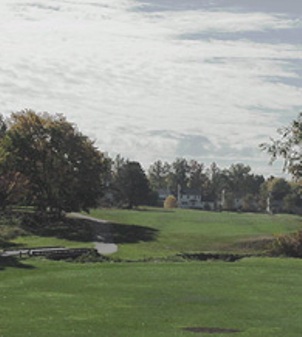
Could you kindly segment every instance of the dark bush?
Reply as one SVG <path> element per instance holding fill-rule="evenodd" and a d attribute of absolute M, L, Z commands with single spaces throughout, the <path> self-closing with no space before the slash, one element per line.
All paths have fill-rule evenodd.
<path fill-rule="evenodd" d="M 294 233 L 288 234 L 283 234 L 276 236 L 274 242 L 273 240 L 271 251 L 272 255 L 277 256 L 285 256 L 289 257 L 302 258 L 302 231 L 299 231 Z"/>

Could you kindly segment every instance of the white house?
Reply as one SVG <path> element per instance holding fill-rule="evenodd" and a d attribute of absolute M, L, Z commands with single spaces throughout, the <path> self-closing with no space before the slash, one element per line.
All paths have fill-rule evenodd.
<path fill-rule="evenodd" d="M 178 191 L 178 196 L 177 194 L 178 207 L 181 208 L 195 208 L 202 209 L 204 208 L 204 204 L 202 201 L 201 194 L 198 190 L 190 189 L 181 189 L 179 186 Z"/>

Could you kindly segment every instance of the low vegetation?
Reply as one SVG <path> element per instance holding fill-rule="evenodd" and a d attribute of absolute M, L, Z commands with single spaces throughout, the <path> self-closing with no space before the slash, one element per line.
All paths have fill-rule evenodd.
<path fill-rule="evenodd" d="M 271 254 L 277 256 L 285 256 L 289 257 L 302 258 L 302 232 L 301 230 L 294 233 L 286 234 L 280 234 L 276 236 L 272 244 L 271 249 Z"/>

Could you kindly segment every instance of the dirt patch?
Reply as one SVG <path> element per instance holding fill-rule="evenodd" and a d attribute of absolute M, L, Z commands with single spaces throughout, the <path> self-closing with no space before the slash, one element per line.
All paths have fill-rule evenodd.
<path fill-rule="evenodd" d="M 191 332 L 196 333 L 203 333 L 212 334 L 219 333 L 221 334 L 226 333 L 224 334 L 233 333 L 237 333 L 241 331 L 236 329 L 218 328 L 200 327 L 186 327 L 188 328 L 183 328 L 182 330 Z"/>

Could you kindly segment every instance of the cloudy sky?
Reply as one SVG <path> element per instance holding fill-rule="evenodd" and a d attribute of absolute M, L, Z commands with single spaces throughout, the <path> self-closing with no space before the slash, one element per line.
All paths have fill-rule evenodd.
<path fill-rule="evenodd" d="M 277 175 L 280 171 L 280 165 L 268 166 L 268 157 L 259 151 L 258 144 L 276 136 L 276 129 L 291 122 L 302 108 L 302 0 L 72 0 L 0 0 L 0 99 L 4 115 L 27 108 L 54 113 L 62 113 L 84 133 L 94 139 L 101 150 L 113 156 L 119 153 L 132 160 L 138 160 L 146 167 L 157 159 L 172 161 L 177 157 L 194 158 L 207 164 L 216 161 L 222 168 L 238 162 L 248 164 L 258 173 Z"/>

